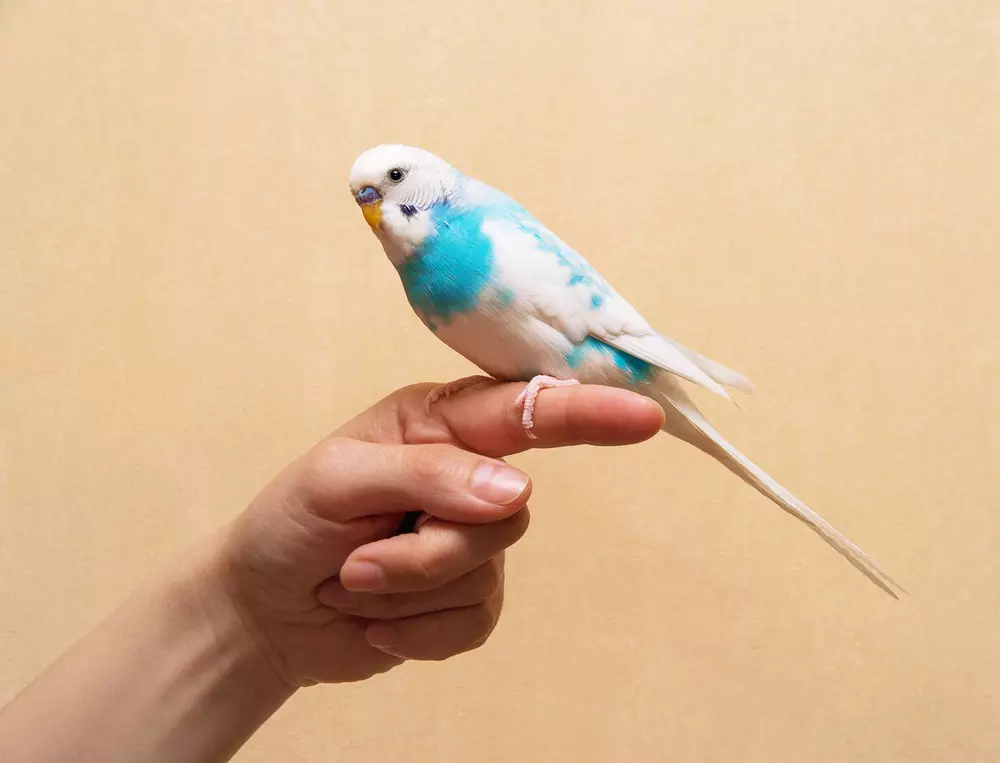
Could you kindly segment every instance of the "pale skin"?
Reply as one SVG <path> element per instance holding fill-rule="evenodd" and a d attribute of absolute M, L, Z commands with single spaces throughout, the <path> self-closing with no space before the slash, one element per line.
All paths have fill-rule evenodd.
<path fill-rule="evenodd" d="M 501 459 L 524 450 L 584 444 L 621 445 L 647 440 L 659 431 L 664 415 L 658 404 L 631 392 L 604 387 L 577 386 L 546 391 L 534 413 L 533 439 L 524 430 L 516 400 L 525 385 L 488 382 L 425 403 L 434 385 L 418 385 L 397 391 L 340 428 L 279 474 L 241 514 L 143 586 L 0 711 L 0 760 L 33 763 L 64 761 L 190 763 L 228 760 L 271 714 L 303 686 L 364 680 L 413 660 L 442 660 L 482 646 L 494 630 L 503 604 L 504 552 L 527 531 L 530 479 Z M 424 511 L 416 533 L 395 534 L 405 511 Z"/>

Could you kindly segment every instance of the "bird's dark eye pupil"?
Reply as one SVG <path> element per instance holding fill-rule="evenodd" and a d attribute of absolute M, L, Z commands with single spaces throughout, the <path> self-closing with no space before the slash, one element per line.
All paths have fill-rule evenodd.
<path fill-rule="evenodd" d="M 403 177 L 403 172 L 399 169 L 394 168 L 389 171 L 388 175 L 390 180 L 395 182 L 399 182 Z"/>

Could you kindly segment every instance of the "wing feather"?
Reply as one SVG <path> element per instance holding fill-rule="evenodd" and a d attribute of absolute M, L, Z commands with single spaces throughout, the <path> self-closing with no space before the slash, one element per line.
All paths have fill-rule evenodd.
<path fill-rule="evenodd" d="M 658 334 L 640 314 L 592 268 L 586 260 L 552 233 L 522 208 L 508 205 L 501 214 L 484 221 L 483 231 L 491 240 L 498 265 L 502 271 L 500 278 L 537 317 L 560 332 L 574 344 L 579 344 L 589 335 L 619 350 L 728 399 L 728 394 L 721 384 L 736 380 L 735 388 L 743 386 L 742 377 Z"/>

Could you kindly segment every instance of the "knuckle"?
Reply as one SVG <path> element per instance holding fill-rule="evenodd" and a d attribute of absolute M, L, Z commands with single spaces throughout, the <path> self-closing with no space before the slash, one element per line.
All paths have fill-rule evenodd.
<path fill-rule="evenodd" d="M 477 600 L 484 601 L 493 597 L 503 585 L 504 577 L 502 557 L 495 557 L 476 570 L 473 588 L 473 594 Z"/>
<path fill-rule="evenodd" d="M 335 479 L 345 457 L 355 442 L 348 438 L 332 437 L 321 442 L 312 448 L 301 460 L 299 472 L 297 476 L 298 486 L 305 500 L 309 502 L 322 499 L 329 490 L 330 483 Z"/>
<path fill-rule="evenodd" d="M 348 455 L 356 448 L 359 443 L 351 438 L 335 436 L 326 439 L 315 445 L 307 454 L 303 460 L 303 465 L 306 472 L 310 474 L 328 476 L 337 469 Z"/>
<path fill-rule="evenodd" d="M 459 645 L 454 628 L 450 629 L 440 621 L 435 621 L 431 627 L 424 627 L 415 632 L 410 640 L 411 651 L 422 660 L 433 661 L 440 661 L 445 660 L 461 652 L 463 648 Z"/>
<path fill-rule="evenodd" d="M 312 454 L 318 465 L 324 465 L 339 461 L 361 444 L 358 441 L 348 437 L 340 436 L 332 436 L 317 444 L 312 450 Z"/>
<path fill-rule="evenodd" d="M 436 581 L 438 576 L 434 562 L 415 553 L 409 561 L 409 568 L 407 572 L 407 577 L 409 577 L 411 586 L 420 589 L 425 589 L 433 585 Z"/>
<path fill-rule="evenodd" d="M 488 640 L 496 625 L 497 617 L 492 607 L 485 602 L 457 610 L 453 610 L 443 617 L 435 619 L 432 627 L 423 627 L 414 637 L 412 643 L 412 650 L 421 660 L 436 661 L 445 660 L 458 654 L 479 648 Z"/>
<path fill-rule="evenodd" d="M 423 401 L 435 385 L 427 382 L 411 384 L 398 389 L 388 395 L 380 404 L 393 412 L 392 417 L 404 433 L 414 418 L 419 418 L 423 413 Z"/>
<path fill-rule="evenodd" d="M 477 647 L 485 643 L 495 628 L 497 619 L 490 605 L 484 602 L 468 608 L 465 616 L 467 621 L 472 644 Z"/>
<path fill-rule="evenodd" d="M 445 626 L 441 624 L 435 638 L 427 643 L 424 658 L 433 661 L 438 661 L 479 648 L 488 640 L 495 627 L 496 619 L 488 605 L 484 603 L 467 607 L 461 610 L 460 619 L 454 622 L 444 631 Z"/>

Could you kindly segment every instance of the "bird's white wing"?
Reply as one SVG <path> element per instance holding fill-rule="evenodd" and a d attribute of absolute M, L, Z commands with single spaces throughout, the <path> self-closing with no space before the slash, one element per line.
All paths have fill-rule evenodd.
<path fill-rule="evenodd" d="M 679 350 L 686 355 L 713 379 L 724 386 L 749 394 L 754 391 L 754 383 L 738 372 L 727 367 L 720 363 L 702 355 L 676 341 L 668 337 L 663 337 Z"/>
<path fill-rule="evenodd" d="M 491 217 L 483 223 L 483 231 L 491 240 L 501 280 L 523 302 L 529 304 L 538 318 L 555 328 L 576 345 L 589 335 L 619 350 L 728 398 L 722 384 L 744 390 L 752 385 L 744 377 L 662 336 L 576 252 L 527 213 Z"/>

